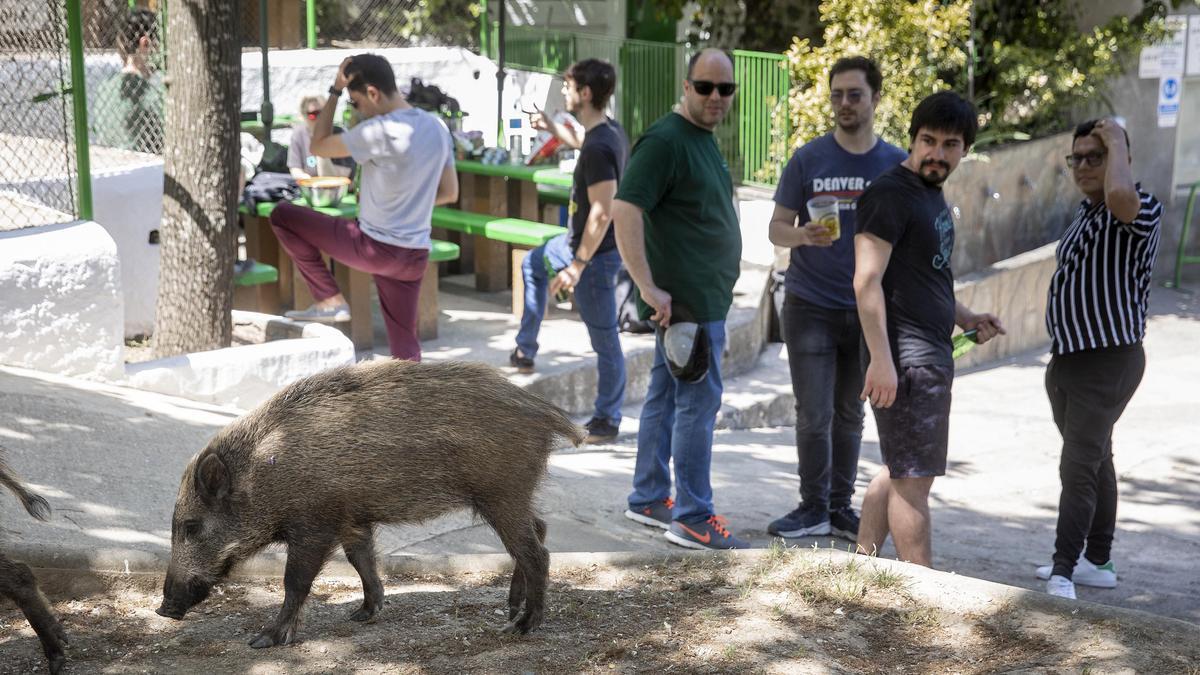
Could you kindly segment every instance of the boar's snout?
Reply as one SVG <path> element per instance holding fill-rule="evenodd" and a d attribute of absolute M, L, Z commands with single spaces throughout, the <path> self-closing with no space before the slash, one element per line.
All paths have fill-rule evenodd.
<path fill-rule="evenodd" d="M 196 576 L 186 581 L 180 581 L 169 574 L 164 582 L 162 603 L 155 611 L 161 616 L 177 620 L 181 620 L 189 609 L 207 598 L 211 589 L 211 584 Z"/>

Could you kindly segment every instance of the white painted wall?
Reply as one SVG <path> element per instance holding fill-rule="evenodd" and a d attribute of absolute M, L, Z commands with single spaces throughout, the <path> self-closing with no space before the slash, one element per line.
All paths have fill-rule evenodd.
<path fill-rule="evenodd" d="M 100 224 L 88 221 L 76 221 L 0 233 L 0 363 L 83 378 L 113 380 L 123 378 L 123 306 L 120 285 L 121 267 L 115 242 Z"/>

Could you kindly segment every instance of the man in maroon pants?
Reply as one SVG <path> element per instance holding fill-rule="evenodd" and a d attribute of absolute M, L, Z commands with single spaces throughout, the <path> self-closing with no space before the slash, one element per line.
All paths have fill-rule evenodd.
<path fill-rule="evenodd" d="M 350 320 L 349 307 L 322 257 L 322 252 L 343 264 L 374 275 L 392 354 L 395 358 L 419 361 L 421 355 L 417 329 L 419 291 L 431 246 L 432 207 L 457 201 L 458 187 L 449 132 L 437 117 L 409 105 L 397 88 L 391 66 L 381 55 L 363 54 L 344 59 L 313 129 L 310 150 L 315 156 L 331 158 L 351 157 L 362 167 L 358 220 L 338 218 L 288 203 L 278 205 L 269 219 L 279 242 L 296 263 L 316 302 L 307 309 L 287 312 L 289 318 L 330 323 Z M 365 120 L 345 133 L 333 135 L 332 124 L 337 101 L 348 88 L 350 103 Z"/>

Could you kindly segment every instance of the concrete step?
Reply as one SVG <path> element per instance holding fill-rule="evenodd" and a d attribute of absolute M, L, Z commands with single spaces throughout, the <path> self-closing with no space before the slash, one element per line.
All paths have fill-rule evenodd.
<path fill-rule="evenodd" d="M 721 409 L 716 419 L 716 430 L 744 430 L 771 427 L 789 427 L 795 424 L 794 402 L 785 347 L 780 343 L 769 343 L 761 352 L 753 367 L 743 372 L 725 378 Z M 618 443 L 635 440 L 642 408 L 641 400 L 626 404 L 622 409 L 623 418 Z M 582 424 L 588 417 L 580 416 L 577 420 Z"/>
<path fill-rule="evenodd" d="M 586 419 L 592 415 L 597 381 L 596 357 L 591 351 L 586 328 L 576 314 L 556 309 L 550 309 L 541 327 L 535 373 L 521 376 L 508 366 L 508 357 L 514 346 L 519 321 L 508 313 L 510 293 L 481 294 L 474 291 L 468 276 L 443 278 L 440 283 L 442 312 L 438 339 L 423 343 L 423 358 L 427 360 L 466 359 L 486 362 L 503 369 L 514 383 L 535 392 L 571 413 Z M 756 369 L 767 335 L 770 305 L 766 291 L 769 278 L 769 268 L 743 263 L 741 275 L 734 291 L 733 305 L 726 319 L 727 343 L 723 363 L 726 379 Z M 627 373 L 626 402 L 633 404 L 643 400 L 647 391 L 654 352 L 654 335 L 620 335 Z M 375 358 L 386 358 L 386 340 L 381 333 L 376 340 Z M 382 318 L 376 318 L 377 327 L 382 328 Z"/>

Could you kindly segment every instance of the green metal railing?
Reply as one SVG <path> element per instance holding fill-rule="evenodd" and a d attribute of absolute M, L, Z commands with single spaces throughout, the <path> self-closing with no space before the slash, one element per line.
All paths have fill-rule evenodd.
<path fill-rule="evenodd" d="M 785 56 L 779 54 L 734 50 L 735 79 L 740 84 L 736 105 L 736 118 L 730 121 L 737 125 L 737 172 L 734 163 L 727 154 L 731 170 L 745 184 L 771 186 L 776 184 L 786 158 L 772 157 L 771 148 L 780 141 L 786 146 L 791 129 L 788 101 L 790 78 Z"/>
<path fill-rule="evenodd" d="M 690 50 L 685 45 L 616 38 L 607 36 L 561 32 L 525 27 L 508 27 L 505 34 L 505 67 L 557 75 L 577 60 L 590 57 L 606 59 L 617 67 L 616 114 L 632 140 L 636 140 L 650 124 L 670 111 L 679 99 Z M 735 180 L 742 184 L 770 186 L 776 184 L 783 159 L 771 157 L 772 141 L 785 140 L 790 132 L 787 103 L 790 80 L 785 57 L 779 54 L 738 50 L 733 52 L 736 79 L 739 83 L 739 92 L 729 115 L 716 131 L 718 142 Z"/>

